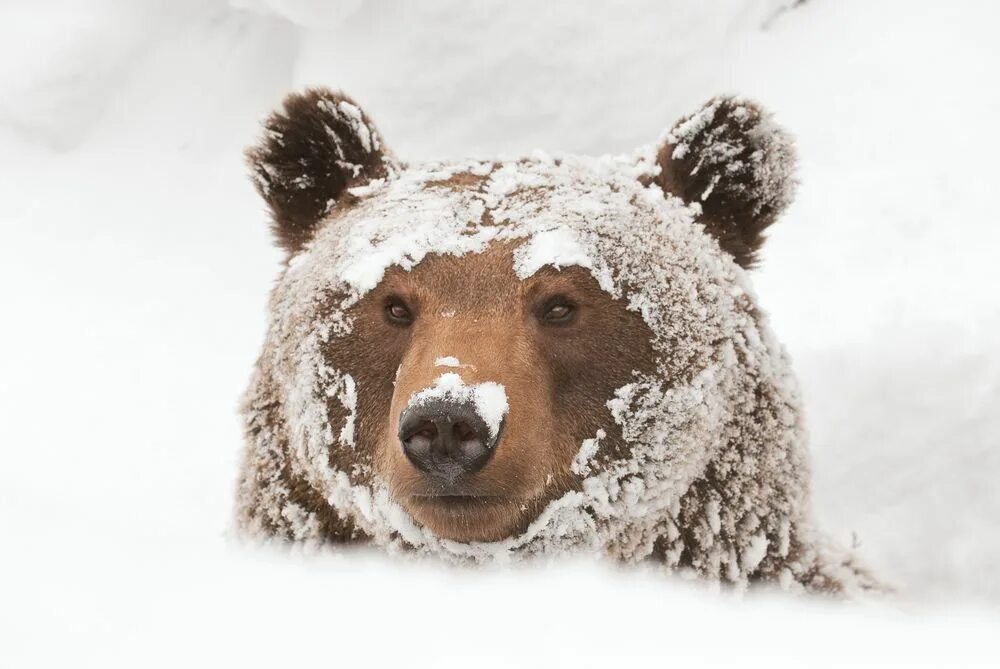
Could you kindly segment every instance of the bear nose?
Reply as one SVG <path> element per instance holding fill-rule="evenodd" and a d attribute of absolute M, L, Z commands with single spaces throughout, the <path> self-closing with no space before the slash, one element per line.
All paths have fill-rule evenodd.
<path fill-rule="evenodd" d="M 406 408 L 401 416 L 398 435 L 406 456 L 416 468 L 426 473 L 452 481 L 463 475 L 473 473 L 483 468 L 492 455 L 503 428 L 502 421 L 496 435 L 491 435 L 487 425 L 472 402 L 437 400 Z"/>

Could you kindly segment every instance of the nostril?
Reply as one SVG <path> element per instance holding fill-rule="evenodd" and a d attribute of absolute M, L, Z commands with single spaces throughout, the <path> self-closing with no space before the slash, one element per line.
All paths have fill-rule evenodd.
<path fill-rule="evenodd" d="M 429 440 L 433 440 L 437 435 L 437 428 L 433 422 L 426 421 L 419 425 L 416 430 L 412 433 L 411 438 L 416 437 L 420 437 Z"/>
<path fill-rule="evenodd" d="M 432 441 L 437 437 L 438 433 L 436 425 L 430 421 L 425 421 L 414 426 L 405 426 L 401 428 L 399 437 L 401 441 L 406 442 L 414 440 L 421 440 Z"/>
<path fill-rule="evenodd" d="M 454 425 L 452 432 L 454 437 L 455 450 L 457 455 L 463 460 L 471 464 L 484 455 L 487 449 L 482 436 L 479 432 L 466 423 L 458 423 Z"/>
<path fill-rule="evenodd" d="M 472 440 L 481 440 L 479 433 L 467 423 L 463 422 L 454 424 L 453 433 L 458 440 L 462 442 Z"/>
<path fill-rule="evenodd" d="M 421 457 L 425 457 L 431 452 L 434 442 L 438 435 L 438 430 L 434 423 L 430 421 L 424 421 L 411 425 L 402 427 L 399 436 L 406 452 L 411 455 Z"/>

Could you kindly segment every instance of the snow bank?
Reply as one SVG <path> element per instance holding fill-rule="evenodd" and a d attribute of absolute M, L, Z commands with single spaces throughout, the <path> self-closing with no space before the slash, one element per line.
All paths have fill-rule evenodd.
<path fill-rule="evenodd" d="M 300 667 L 333 662 L 346 665 L 428 667 L 591 667 L 668 665 L 766 667 L 990 666 L 995 657 L 996 612 L 945 608 L 931 614 L 878 605 L 831 606 L 828 602 L 797 602 L 763 596 L 738 601 L 637 570 L 623 572 L 585 562 L 563 562 L 557 566 L 469 572 L 357 552 L 341 555 L 213 543 L 196 547 L 183 542 L 154 556 L 132 542 L 111 542 L 100 551 L 82 550 L 68 562 L 62 549 L 66 544 L 91 545 L 86 535 L 74 533 L 64 537 L 47 536 L 38 543 L 38 556 L 15 555 L 7 566 L 23 573 L 42 573 L 48 577 L 33 583 L 20 579 L 4 589 L 19 605 L 0 607 L 0 623 L 6 632 L 0 662 L 18 667 L 67 665 L 175 667 L 186 662 L 254 667 Z M 435 634 L 424 624 L 430 617 L 447 625 Z"/>

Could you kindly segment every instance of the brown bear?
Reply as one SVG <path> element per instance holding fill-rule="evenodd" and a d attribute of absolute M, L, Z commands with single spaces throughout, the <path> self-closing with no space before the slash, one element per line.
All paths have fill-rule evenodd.
<path fill-rule="evenodd" d="M 789 362 L 756 302 L 748 278 L 765 230 L 789 204 L 794 188 L 792 141 L 757 104 L 742 98 L 718 97 L 675 125 L 659 142 L 627 156 L 594 158 L 536 153 L 527 158 L 408 164 L 393 156 L 367 115 L 344 94 L 322 89 L 291 95 L 266 122 L 263 139 L 247 153 L 255 184 L 272 212 L 276 237 L 288 257 L 271 296 L 269 331 L 243 406 L 248 442 L 237 501 L 239 526 L 251 534 L 336 542 L 359 542 L 436 554 L 460 561 L 504 560 L 543 553 L 587 551 L 629 562 L 649 561 L 723 583 L 765 582 L 840 593 L 875 585 L 846 555 L 828 546 L 810 525 L 808 462 L 799 399 Z"/>

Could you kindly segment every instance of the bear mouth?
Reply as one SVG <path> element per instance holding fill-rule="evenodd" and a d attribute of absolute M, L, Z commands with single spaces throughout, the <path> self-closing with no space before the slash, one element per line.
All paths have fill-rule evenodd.
<path fill-rule="evenodd" d="M 464 523 L 470 522 L 492 524 L 489 520 L 499 514 L 506 515 L 514 506 L 511 499 L 496 495 L 451 494 L 419 495 L 410 496 L 408 507 L 419 518 L 423 520 L 434 518 Z"/>
<path fill-rule="evenodd" d="M 479 506 L 492 506 L 503 502 L 504 498 L 498 496 L 486 495 L 462 494 L 418 494 L 411 497 L 414 502 L 420 505 L 424 505 L 455 508 L 473 508 Z"/>
<path fill-rule="evenodd" d="M 541 510 L 539 502 L 525 500 L 515 497 L 485 494 L 468 494 L 449 492 L 445 494 L 416 494 L 408 496 L 405 505 L 415 520 L 442 538 L 460 542 L 493 542 L 515 536 L 522 532 Z"/>

